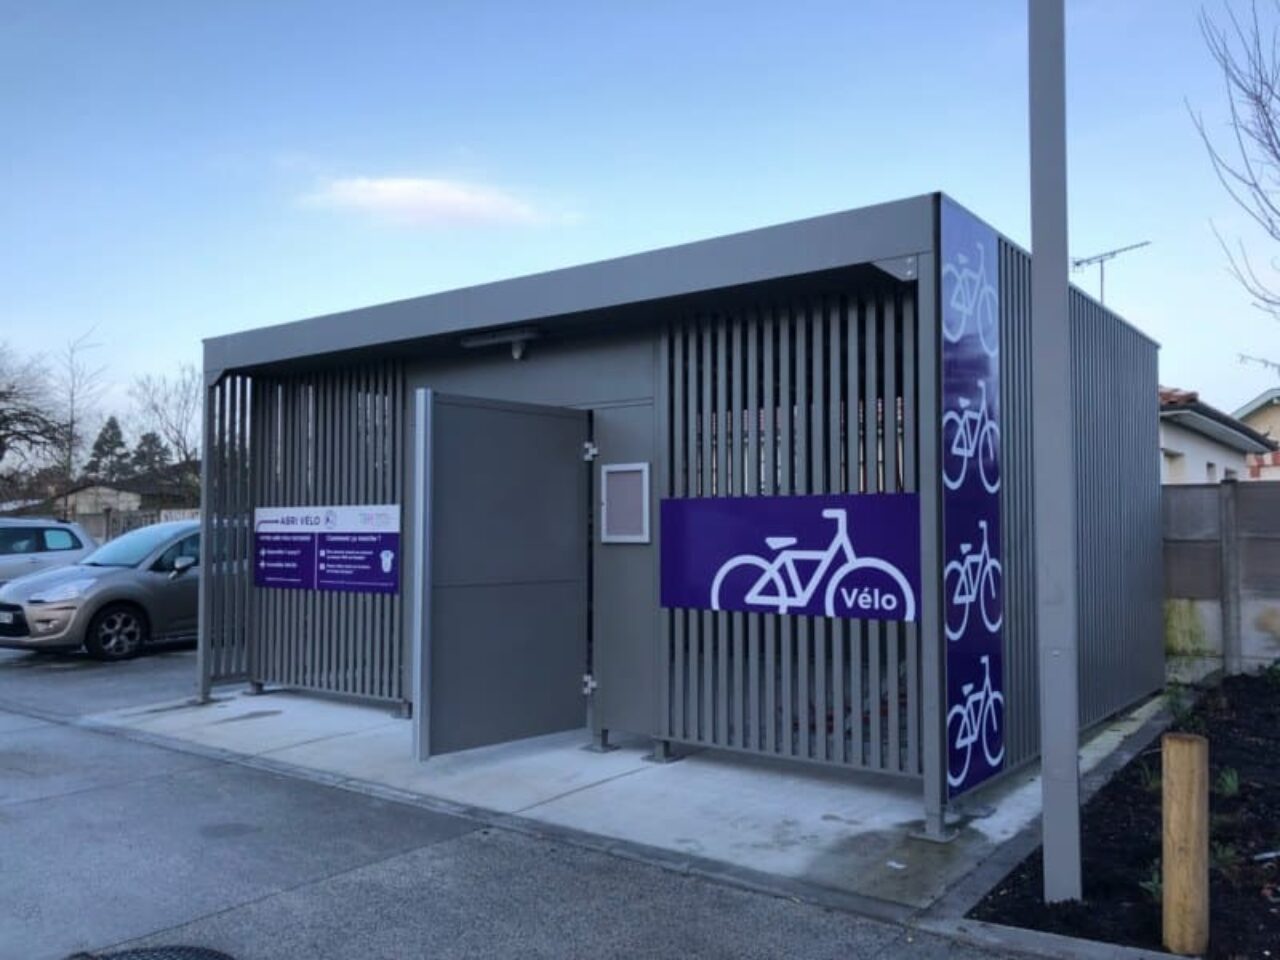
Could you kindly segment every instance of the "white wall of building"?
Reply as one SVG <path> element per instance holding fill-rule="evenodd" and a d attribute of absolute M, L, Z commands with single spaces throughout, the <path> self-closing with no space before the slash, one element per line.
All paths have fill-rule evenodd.
<path fill-rule="evenodd" d="M 1246 455 L 1241 452 L 1163 418 L 1160 423 L 1161 479 L 1164 484 L 1198 484 L 1219 482 L 1230 477 L 1243 480 L 1248 476 Z"/>

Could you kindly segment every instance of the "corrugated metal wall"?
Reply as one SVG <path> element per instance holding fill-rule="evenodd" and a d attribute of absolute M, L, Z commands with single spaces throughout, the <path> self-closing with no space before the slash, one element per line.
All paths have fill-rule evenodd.
<path fill-rule="evenodd" d="M 1083 727 L 1096 723 L 1163 685 L 1161 581 L 1161 535 L 1156 344 L 1074 287 L 1070 293 L 1074 421 L 1063 425 L 1063 441 L 1075 443 L 1080 649 L 1080 720 Z M 1035 759 L 1039 749 L 1039 681 L 1034 629 L 1035 599 L 1031 442 L 1030 256 L 1001 239 L 1000 269 L 1003 480 L 1005 611 L 1005 671 L 1007 768 Z"/>
<path fill-rule="evenodd" d="M 815 299 L 682 319 L 670 325 L 663 338 L 668 418 L 659 492 L 663 497 L 697 497 L 918 490 L 916 349 L 917 333 L 914 286 L 884 285 Z M 662 736 L 673 741 L 913 776 L 920 775 L 920 650 L 917 624 L 687 610 L 663 610 Z"/>
<path fill-rule="evenodd" d="M 253 507 L 402 503 L 404 378 L 399 362 L 352 366 L 285 377 L 227 377 L 209 392 L 208 428 L 210 465 L 205 529 L 213 532 L 212 557 L 228 557 L 228 563 L 212 565 L 204 588 L 209 682 L 247 678 L 258 682 L 384 700 L 405 699 L 400 595 L 253 588 L 250 559 Z"/>

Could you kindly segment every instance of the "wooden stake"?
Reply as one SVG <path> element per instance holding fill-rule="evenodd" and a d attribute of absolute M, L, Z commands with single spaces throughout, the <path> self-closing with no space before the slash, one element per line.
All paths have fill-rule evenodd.
<path fill-rule="evenodd" d="M 1173 733 L 1162 737 L 1163 858 L 1162 863 L 1163 937 L 1165 947 L 1173 953 L 1191 956 L 1202 954 L 1207 948 L 1209 937 L 1208 841 L 1209 825 L 1208 798 L 1208 741 L 1201 736 Z"/>

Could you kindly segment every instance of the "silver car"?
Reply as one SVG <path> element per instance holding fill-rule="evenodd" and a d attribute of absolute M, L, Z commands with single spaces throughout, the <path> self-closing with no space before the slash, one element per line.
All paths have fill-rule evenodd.
<path fill-rule="evenodd" d="M 0 518 L 0 586 L 19 577 L 76 563 L 99 546 L 97 542 L 77 524 L 48 519 L 30 518 Z"/>
<path fill-rule="evenodd" d="M 82 646 L 94 657 L 115 661 L 136 655 L 149 641 L 195 639 L 197 625 L 200 535 L 198 520 L 156 524 L 129 532 L 97 549 L 76 565 L 23 577 L 0 588 L 0 647 L 31 650 L 76 649 Z"/>

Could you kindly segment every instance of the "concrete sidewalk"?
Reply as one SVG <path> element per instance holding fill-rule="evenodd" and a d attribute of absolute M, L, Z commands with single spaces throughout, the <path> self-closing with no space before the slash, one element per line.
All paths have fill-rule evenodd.
<path fill-rule="evenodd" d="M 411 725 L 378 710 L 285 693 L 251 696 L 231 692 L 204 706 L 180 703 L 113 712 L 89 718 L 94 724 L 252 758 L 263 764 L 352 787 L 417 797 L 484 818 L 504 816 L 596 837 L 604 849 L 611 843 L 633 847 L 633 853 L 679 869 L 694 864 L 794 883 L 856 901 L 857 909 L 878 916 L 900 919 L 930 906 L 1038 816 L 1040 788 L 1034 769 L 1012 777 L 980 798 L 985 816 L 959 821 L 957 838 L 946 845 L 920 840 L 921 800 L 915 784 L 854 778 L 846 773 L 702 752 L 668 765 L 647 762 L 648 743 L 631 743 L 605 755 L 584 750 L 588 734 L 576 731 L 438 757 L 423 765 L 411 760 Z M 1158 708 L 1152 701 L 1095 735 L 1081 752 L 1085 772 L 1111 753 Z"/>
<path fill-rule="evenodd" d="M 27 960 L 58 960 L 74 950 L 105 951 L 126 946 L 186 944 L 216 948 L 240 960 L 403 960 L 475 957 L 811 957 L 843 960 L 1014 957 L 1009 951 L 969 947 L 926 933 L 664 870 L 658 867 L 355 792 L 88 729 L 81 723 L 53 723 L 0 711 L 0 957 Z"/>

